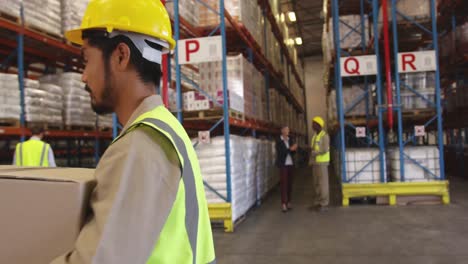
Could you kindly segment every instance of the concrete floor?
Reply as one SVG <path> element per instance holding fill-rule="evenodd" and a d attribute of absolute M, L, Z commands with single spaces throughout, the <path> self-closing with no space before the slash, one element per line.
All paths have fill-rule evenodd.
<path fill-rule="evenodd" d="M 278 263 L 297 264 L 301 263 L 336 264 L 431 264 L 435 263 L 446 264 L 468 264 L 468 182 L 454 179 L 451 181 L 452 189 L 452 202 L 451 206 L 433 205 L 396 207 L 369 205 L 354 205 L 349 208 L 333 207 L 326 214 L 319 214 L 307 210 L 312 194 L 310 177 L 303 170 L 297 173 L 294 195 L 294 209 L 284 215 L 280 210 L 279 190 L 275 190 L 264 202 L 262 206 L 248 214 L 246 220 L 239 225 L 234 234 L 227 234 L 215 229 L 214 236 L 218 264 L 273 264 Z M 332 186 L 333 202 L 336 206 L 339 201 L 337 183 Z"/>

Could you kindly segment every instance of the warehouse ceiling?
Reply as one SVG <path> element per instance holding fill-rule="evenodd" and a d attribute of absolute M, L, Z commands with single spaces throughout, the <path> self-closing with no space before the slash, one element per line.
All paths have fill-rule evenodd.
<path fill-rule="evenodd" d="M 301 58 L 320 55 L 322 51 L 321 41 L 323 28 L 323 20 L 322 16 L 323 4 L 324 0 L 282 0 L 281 2 L 282 12 L 294 11 L 296 14 L 297 21 L 288 23 L 291 37 L 302 37 L 302 45 L 298 46 L 298 54 Z"/>

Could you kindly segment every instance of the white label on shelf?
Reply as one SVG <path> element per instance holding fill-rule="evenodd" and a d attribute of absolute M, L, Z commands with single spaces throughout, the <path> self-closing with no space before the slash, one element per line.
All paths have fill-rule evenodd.
<path fill-rule="evenodd" d="M 372 75 L 377 75 L 377 57 L 374 55 L 364 55 L 366 56 L 344 57 L 340 59 L 341 71 L 341 77 L 357 76 Z"/>
<path fill-rule="evenodd" d="M 356 127 L 356 137 L 359 138 L 365 138 L 366 136 L 366 127 Z"/>
<path fill-rule="evenodd" d="M 415 131 L 415 136 L 420 137 L 424 136 L 426 135 L 425 131 L 425 127 L 423 126 L 416 126 L 414 127 Z"/>
<path fill-rule="evenodd" d="M 409 52 L 399 53 L 398 58 L 399 73 L 415 72 L 436 71 L 437 67 L 436 60 L 436 54 L 434 50 L 427 51 Z"/>
<path fill-rule="evenodd" d="M 221 61 L 222 59 L 222 40 L 221 36 L 210 37 L 198 38 L 179 40 L 177 44 L 177 48 L 179 57 L 179 64 L 189 64 L 206 62 Z"/>
<path fill-rule="evenodd" d="M 210 131 L 199 131 L 198 136 L 199 134 L 199 142 L 205 144 L 209 144 L 210 142 Z"/>

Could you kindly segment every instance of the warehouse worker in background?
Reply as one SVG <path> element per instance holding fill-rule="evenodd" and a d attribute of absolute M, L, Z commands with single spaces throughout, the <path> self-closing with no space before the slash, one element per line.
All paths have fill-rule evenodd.
<path fill-rule="evenodd" d="M 325 130 L 325 122 L 321 117 L 317 116 L 313 120 L 312 128 L 315 133 L 311 142 L 311 164 L 313 168 L 313 180 L 315 197 L 314 198 L 314 203 L 311 209 L 315 209 L 321 212 L 327 211 L 329 203 L 329 181 L 328 168 L 330 160 L 330 155 L 329 151 L 330 147 L 330 140 L 328 135 Z"/>
<path fill-rule="evenodd" d="M 13 165 L 19 166 L 40 167 L 56 167 L 56 165 L 53 151 L 50 145 L 42 141 L 44 134 L 44 129 L 40 128 L 30 128 L 32 134 L 31 138 L 27 141 L 17 144 L 16 147 L 13 160 Z"/>
<path fill-rule="evenodd" d="M 120 124 L 124 125 L 121 133 L 109 147 L 98 164 L 95 173 L 97 184 L 90 199 L 91 214 L 80 233 L 73 250 L 55 260 L 53 264 L 197 264 L 216 263 L 211 227 L 201 174 L 197 157 L 189 137 L 180 123 L 163 105 L 161 97 L 154 93 L 160 82 L 162 55 L 175 47 L 169 16 L 160 0 L 90 0 L 80 28 L 65 33 L 65 37 L 71 42 L 82 45 L 82 54 L 86 64 L 82 78 L 91 97 L 93 109 L 99 114 L 116 113 Z"/>
<path fill-rule="evenodd" d="M 293 181 L 293 172 L 294 164 L 293 157 L 298 147 L 290 136 L 290 130 L 288 126 L 284 126 L 281 130 L 281 134 L 278 138 L 276 145 L 276 151 L 277 155 L 276 164 L 280 171 L 280 183 L 281 195 L 282 211 L 285 212 L 292 209 L 291 201 Z"/>

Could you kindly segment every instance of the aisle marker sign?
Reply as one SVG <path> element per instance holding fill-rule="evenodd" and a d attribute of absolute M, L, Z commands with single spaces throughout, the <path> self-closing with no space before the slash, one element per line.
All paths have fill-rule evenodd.
<path fill-rule="evenodd" d="M 423 126 L 415 126 L 415 136 L 417 137 L 421 137 L 426 135 L 425 131 L 425 127 Z"/>
<path fill-rule="evenodd" d="M 356 137 L 359 138 L 365 138 L 366 136 L 366 127 L 356 127 Z"/>
<path fill-rule="evenodd" d="M 179 57 L 179 64 L 189 64 L 207 62 L 222 61 L 222 40 L 221 36 L 215 36 L 213 37 L 208 37 L 198 38 L 179 40 L 177 43 L 177 50 Z"/>
<path fill-rule="evenodd" d="M 343 77 L 359 76 L 372 75 L 377 75 L 377 59 L 376 55 L 366 55 L 364 56 L 344 57 L 340 59 L 341 75 Z"/>
<path fill-rule="evenodd" d="M 407 52 L 398 54 L 398 59 L 399 73 L 420 72 L 432 71 L 436 71 L 437 67 L 436 54 L 434 50 L 429 51 Z"/>

